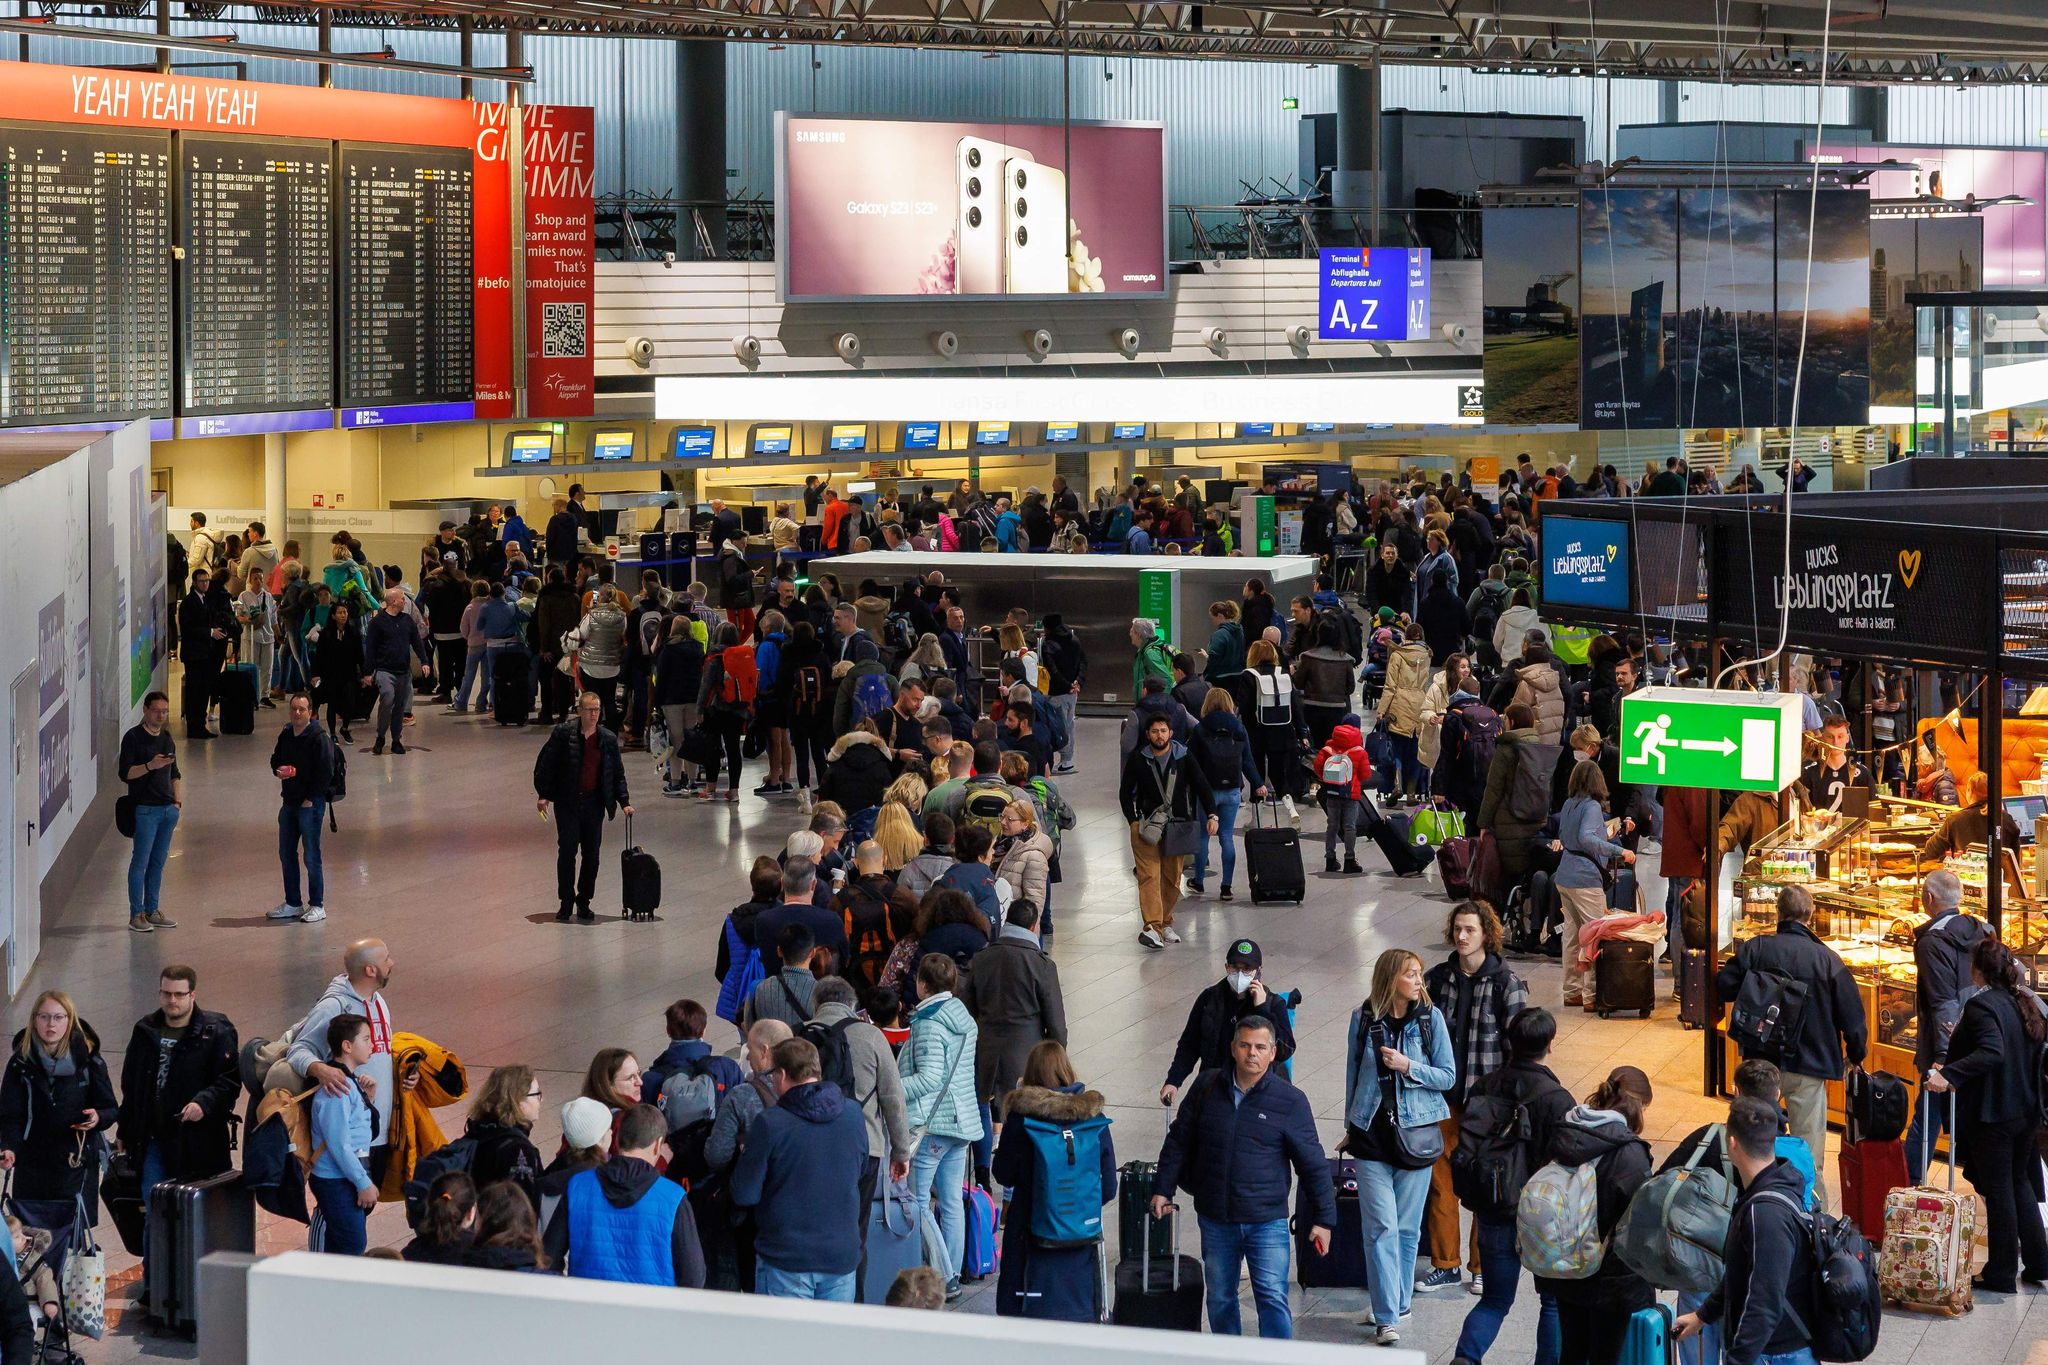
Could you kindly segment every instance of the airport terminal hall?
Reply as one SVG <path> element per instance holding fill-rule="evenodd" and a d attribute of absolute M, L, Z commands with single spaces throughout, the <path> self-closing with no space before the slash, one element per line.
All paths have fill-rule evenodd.
<path fill-rule="evenodd" d="M 0 747 L 0 1365 L 790 1362 L 812 1365 L 1241 1365 L 1363 1365 L 2048 1365 L 2048 26 L 2042 0 L 982 0 L 348 0 L 21 0 L 0 12 Z"/>

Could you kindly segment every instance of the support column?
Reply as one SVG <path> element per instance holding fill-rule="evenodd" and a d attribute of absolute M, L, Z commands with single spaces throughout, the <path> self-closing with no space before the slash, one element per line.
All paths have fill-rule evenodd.
<path fill-rule="evenodd" d="M 324 6 L 318 12 L 316 33 L 318 52 L 325 54 L 333 52 L 333 36 L 331 12 Z M 332 63 L 320 62 L 316 66 L 318 83 L 323 88 L 332 88 L 334 84 L 334 69 Z"/>
<path fill-rule="evenodd" d="M 168 36 L 172 33 L 170 0 L 156 0 L 155 13 L 155 31 L 158 36 Z M 156 70 L 162 74 L 167 74 L 172 70 L 171 49 L 158 47 L 155 51 Z"/>
<path fill-rule="evenodd" d="M 725 256 L 727 143 L 726 110 L 726 44 L 713 40 L 683 40 L 675 42 L 676 138 L 676 183 L 678 196 L 685 202 L 676 225 L 676 256 L 683 260 L 706 259 L 693 228 L 700 220 L 710 244 L 710 259 Z"/>
<path fill-rule="evenodd" d="M 1337 70 L 1336 125 L 1336 164 L 1331 189 L 1334 208 L 1369 212 L 1368 236 L 1372 244 L 1378 241 L 1381 198 L 1380 73 L 1376 63 L 1340 65 Z"/>
<path fill-rule="evenodd" d="M 266 529 L 275 543 L 281 546 L 286 537 L 286 487 L 287 435 L 279 433 L 263 436 L 263 478 L 264 482 L 263 515 Z"/>
<path fill-rule="evenodd" d="M 1673 81 L 1664 81 L 1659 84 L 1660 120 L 1665 123 L 1678 123 L 1682 120 L 1679 82 Z"/>
<path fill-rule="evenodd" d="M 1851 124 L 1869 132 L 1873 141 L 1881 143 L 1888 139 L 1888 89 L 1883 86 L 1852 86 L 1851 91 Z"/>
<path fill-rule="evenodd" d="M 505 89 L 509 141 L 508 156 L 512 346 L 514 416 L 523 420 L 527 414 L 527 338 L 525 184 L 523 132 L 525 100 L 524 85 L 509 82 Z M 505 66 L 515 68 L 525 65 L 524 34 L 519 28 L 508 27 L 504 38 Z"/>
<path fill-rule="evenodd" d="M 466 69 L 475 66 L 474 43 L 475 32 L 473 20 L 465 15 L 459 22 L 459 64 Z M 459 83 L 459 97 L 466 101 L 474 98 L 474 81 L 465 76 Z"/>

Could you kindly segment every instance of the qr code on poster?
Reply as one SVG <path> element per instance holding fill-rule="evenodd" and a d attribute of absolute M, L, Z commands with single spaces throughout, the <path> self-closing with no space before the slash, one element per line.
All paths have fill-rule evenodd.
<path fill-rule="evenodd" d="M 543 357 L 581 357 L 587 355 L 587 307 L 584 303 L 555 302 L 542 304 Z"/>

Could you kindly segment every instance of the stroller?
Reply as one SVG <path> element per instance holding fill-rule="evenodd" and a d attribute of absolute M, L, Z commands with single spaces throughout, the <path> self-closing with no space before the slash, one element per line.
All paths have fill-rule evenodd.
<path fill-rule="evenodd" d="M 83 1191 L 69 1200 L 32 1200 L 13 1197 L 11 1175 L 0 1191 L 0 1207 L 24 1229 L 23 1245 L 17 1249 L 19 1278 L 29 1299 L 31 1317 L 38 1329 L 36 1354 L 32 1358 L 40 1365 L 84 1365 L 84 1358 L 71 1348 L 74 1331 L 98 1340 L 105 1329 L 103 1269 L 100 1275 L 97 1311 L 72 1304 L 61 1290 L 68 1260 L 75 1255 L 93 1258 L 92 1264 L 98 1267 L 100 1252 Z M 40 1304 L 53 1299 L 59 1306 L 56 1315 L 45 1317 Z M 36 1288 L 39 1277 L 49 1275 L 45 1291 Z"/>

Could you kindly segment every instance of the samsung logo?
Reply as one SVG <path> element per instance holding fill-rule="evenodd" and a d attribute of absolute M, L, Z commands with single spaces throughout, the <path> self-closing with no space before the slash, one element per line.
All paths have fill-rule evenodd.
<path fill-rule="evenodd" d="M 825 143 L 844 144 L 846 134 L 842 131 L 809 131 L 797 130 L 794 135 L 794 140 L 798 143 Z"/>
<path fill-rule="evenodd" d="M 1126 274 L 1120 277 L 1122 282 L 1133 283 L 1156 283 L 1158 277 L 1154 274 Z"/>

